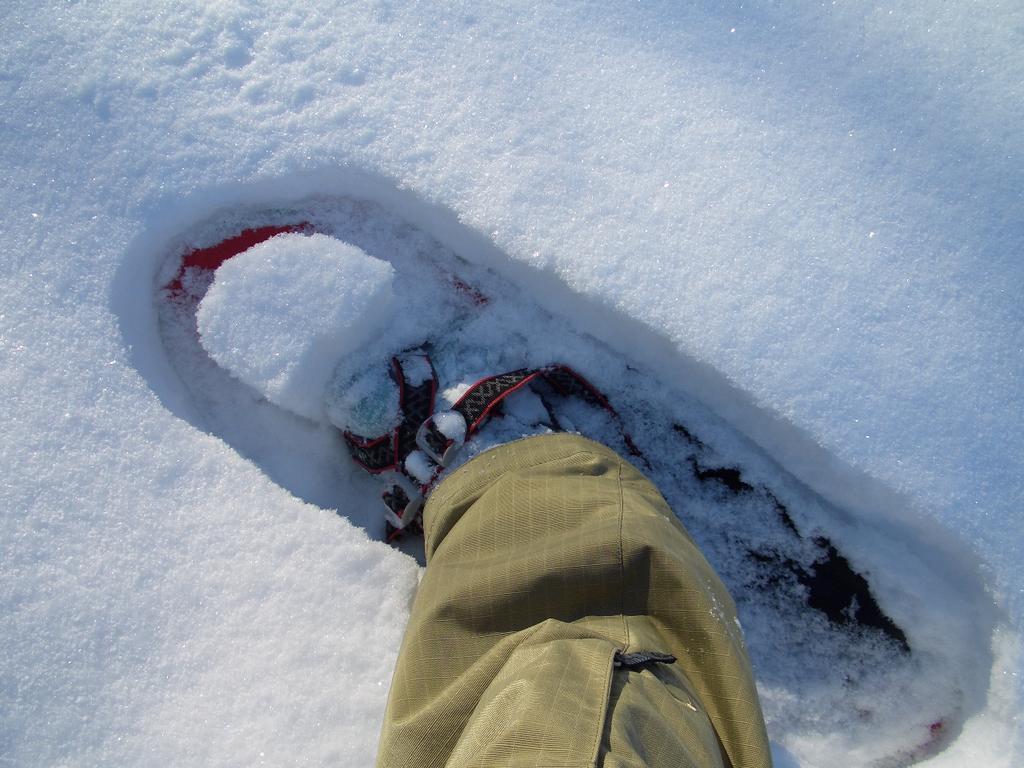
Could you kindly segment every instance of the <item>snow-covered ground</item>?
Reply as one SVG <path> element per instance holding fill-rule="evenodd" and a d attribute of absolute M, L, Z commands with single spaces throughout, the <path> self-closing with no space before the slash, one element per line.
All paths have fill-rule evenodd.
<path fill-rule="evenodd" d="M 1019 4 L 794 2 L 730 3 L 327 3 L 6 3 L 0 13 L 0 198 L 4 206 L 0 314 L 3 446 L 0 534 L 0 762 L 13 765 L 370 765 L 388 684 L 417 577 L 416 561 L 368 536 L 350 497 L 327 502 L 318 430 L 270 475 L 210 429 L 167 356 L 154 303 L 170 251 L 202 223 L 325 196 L 370 200 L 478 267 L 487 267 L 616 352 L 699 399 L 862 529 L 915 531 L 924 550 L 942 555 L 934 603 L 950 613 L 935 642 L 977 636 L 961 730 L 933 765 L 1016 765 L 1021 761 L 1024 496 L 1024 267 L 1024 8 Z M 809 730 L 774 732 L 780 765 L 863 764 L 863 753 Z M 882 547 L 864 560 L 883 582 L 903 565 L 900 546 Z M 969 593 L 978 595 L 973 614 L 956 608 Z"/>

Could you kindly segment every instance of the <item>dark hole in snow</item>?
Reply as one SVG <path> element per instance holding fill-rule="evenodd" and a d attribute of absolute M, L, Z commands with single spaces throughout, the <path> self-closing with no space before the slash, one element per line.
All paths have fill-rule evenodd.
<path fill-rule="evenodd" d="M 735 468 L 724 467 L 716 468 L 702 468 L 694 457 L 690 457 L 690 461 L 694 474 L 702 483 L 713 482 L 719 483 L 733 493 L 746 493 L 754 490 L 752 486 L 742 480 L 741 472 Z"/>
<path fill-rule="evenodd" d="M 815 537 L 812 542 L 820 554 L 809 566 L 772 553 L 749 551 L 749 556 L 769 569 L 787 569 L 807 591 L 806 605 L 824 614 L 834 625 L 863 627 L 880 631 L 908 654 L 911 649 L 905 634 L 881 609 L 864 576 L 854 570 L 847 557 L 840 553 L 831 540 L 825 537 Z M 692 454 L 688 459 L 694 475 L 702 483 L 715 483 L 727 492 L 737 495 L 755 492 L 755 488 L 744 480 L 741 471 L 735 467 L 704 467 Z M 783 525 L 797 538 L 803 538 L 787 508 L 769 490 L 765 490 Z M 693 446 L 703 448 L 704 444 L 682 425 L 674 424 L 673 429 Z M 776 572 L 765 577 L 769 584 L 781 582 L 782 574 Z"/>
<path fill-rule="evenodd" d="M 808 605 L 824 613 L 835 624 L 853 624 L 878 629 L 899 645 L 904 652 L 910 652 L 910 647 L 904 632 L 882 611 L 871 591 L 867 580 L 853 569 L 847 558 L 842 556 L 828 538 L 818 537 L 813 542 L 823 551 L 824 555 L 813 563 L 809 572 L 799 567 L 794 571 L 798 579 L 808 590 Z"/>
<path fill-rule="evenodd" d="M 689 443 L 695 447 L 703 449 L 706 445 L 687 428 L 683 425 L 678 423 L 674 423 L 671 428 Z"/>

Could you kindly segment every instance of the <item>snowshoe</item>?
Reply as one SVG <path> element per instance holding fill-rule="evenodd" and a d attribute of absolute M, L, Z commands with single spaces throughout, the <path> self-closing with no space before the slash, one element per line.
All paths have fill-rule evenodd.
<path fill-rule="evenodd" d="M 928 544 L 896 527 L 881 528 L 853 512 L 838 508 L 795 479 L 742 435 L 685 393 L 678 382 L 666 380 L 539 305 L 530 292 L 460 258 L 446 246 L 376 204 L 348 198 L 315 198 L 285 209 L 238 209 L 189 232 L 171 250 L 157 290 L 157 314 L 167 359 L 179 373 L 189 396 L 167 405 L 202 430 L 217 434 L 290 492 L 325 509 L 337 509 L 376 538 L 388 538 L 414 556 L 421 501 L 437 477 L 492 444 L 543 431 L 574 430 L 605 443 L 636 463 L 653 480 L 728 586 L 737 603 L 771 731 L 829 740 L 839 752 L 873 744 L 862 763 L 902 765 L 935 753 L 964 721 L 972 682 L 959 672 L 972 649 L 943 631 L 951 612 L 973 615 Z M 379 300 L 360 312 L 345 313 L 338 296 L 359 299 L 354 284 L 317 280 L 306 297 L 321 348 L 301 337 L 257 350 L 268 362 L 277 357 L 316 365 L 283 369 L 280 377 L 233 370 L 223 348 L 211 353 L 197 318 L 218 267 L 276 237 L 291 237 L 297 253 L 287 280 L 333 250 L 338 259 L 359 255 L 311 238 L 315 233 L 350 245 L 392 269 L 368 266 L 363 273 Z M 330 323 L 341 317 L 352 338 L 331 337 Z M 316 386 L 289 388 L 288 382 L 318 376 Z M 263 294 L 282 290 L 267 272 Z M 385 480 L 383 505 L 367 502 L 382 492 L 376 478 Z M 331 358 L 356 336 L 362 344 Z"/>

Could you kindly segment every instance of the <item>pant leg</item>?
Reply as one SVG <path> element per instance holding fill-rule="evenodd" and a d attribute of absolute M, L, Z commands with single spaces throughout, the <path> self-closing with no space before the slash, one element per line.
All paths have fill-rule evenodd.
<path fill-rule="evenodd" d="M 650 766 L 762 768 L 771 764 L 753 677 L 728 593 L 655 488 L 637 470 L 604 446 L 574 435 L 550 435 L 513 442 L 482 454 L 454 472 L 433 492 L 424 514 L 427 562 L 394 675 L 378 755 L 378 768 L 440 766 L 529 766 L 551 768 Z M 676 664 L 649 664 L 635 670 L 613 666 L 614 653 L 653 650 L 677 656 Z"/>

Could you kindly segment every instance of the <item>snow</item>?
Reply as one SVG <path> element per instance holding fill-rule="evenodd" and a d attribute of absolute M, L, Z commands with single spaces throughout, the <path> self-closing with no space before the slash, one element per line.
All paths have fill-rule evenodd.
<path fill-rule="evenodd" d="M 345 365 L 339 362 L 332 374 L 323 396 L 327 415 L 333 424 L 356 435 L 374 438 L 389 432 L 398 426 L 400 418 L 400 404 L 399 391 L 390 375 L 390 369 L 380 360 L 373 360 L 366 369 L 352 375 Z"/>
<path fill-rule="evenodd" d="M 433 423 L 440 433 L 449 439 L 457 442 L 461 442 L 465 439 L 467 430 L 467 425 L 464 417 L 458 411 L 440 411 L 433 417 Z"/>
<path fill-rule="evenodd" d="M 409 454 L 405 461 L 404 466 L 407 473 L 421 484 L 425 484 L 430 482 L 434 473 L 434 466 L 423 451 L 416 450 Z"/>
<path fill-rule="evenodd" d="M 410 354 L 402 357 L 401 361 L 404 379 L 414 386 L 421 384 L 429 380 L 432 375 L 431 364 L 427 356 L 420 354 Z M 397 312 L 393 315 L 405 320 L 407 324 L 415 327 L 408 332 L 416 334 L 415 326 L 420 326 L 423 317 L 419 313 L 413 314 L 406 312 Z M 390 336 L 394 328 L 393 321 L 388 330 Z"/>
<path fill-rule="evenodd" d="M 323 235 L 280 234 L 223 263 L 217 270 L 212 284 L 199 306 L 197 317 L 202 346 L 219 365 L 262 393 L 273 403 L 312 420 L 324 414 L 324 392 L 338 361 L 355 351 L 378 331 L 394 310 L 391 299 L 392 266 L 352 246 Z"/>
<path fill-rule="evenodd" d="M 985 660 L 981 690 L 965 693 L 965 723 L 934 765 L 1019 765 L 1024 574 L 1024 465 L 1022 277 L 1024 9 L 1014 4 L 753 2 L 715 3 L 433 5 L 409 1 L 308 7 L 223 1 L 210 3 L 5 4 L 0 14 L 0 161 L 4 215 L 0 303 L 3 456 L 0 529 L 0 758 L 13 765 L 371 764 L 388 682 L 416 582 L 416 562 L 366 535 L 370 510 L 350 508 L 373 484 L 314 465 L 334 437 L 311 425 L 305 440 L 284 444 L 266 429 L 260 451 L 285 457 L 271 474 L 236 451 L 168 364 L 152 302 L 169 254 L 198 222 L 220 217 L 204 246 L 232 233 L 234 211 L 338 194 L 376 202 L 408 222 L 410 240 L 425 232 L 476 265 L 491 267 L 550 310 L 703 401 L 780 465 L 851 515 L 847 540 L 902 524 L 918 533 L 948 577 L 924 626 L 948 646 L 964 680 Z M 808 731 L 773 734 L 782 765 L 859 764 Z M 883 544 L 861 551 L 898 606 L 901 580 L 905 539 Z M 984 619 L 969 626 L 958 607 L 967 595 Z"/>

